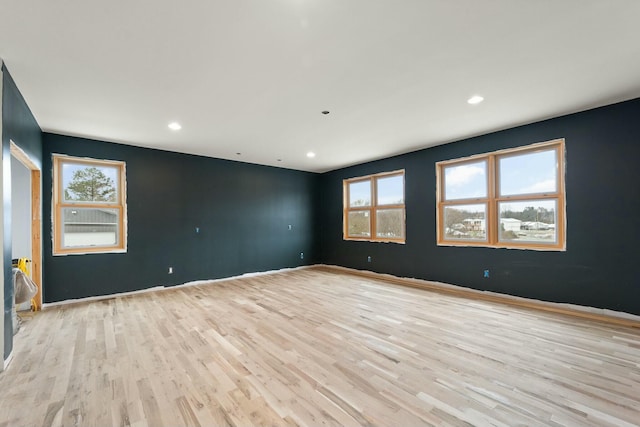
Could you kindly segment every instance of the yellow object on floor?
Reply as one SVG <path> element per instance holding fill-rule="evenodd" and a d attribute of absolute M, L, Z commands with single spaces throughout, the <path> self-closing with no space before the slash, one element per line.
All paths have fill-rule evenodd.
<path fill-rule="evenodd" d="M 19 258 L 15 268 L 17 268 L 24 272 L 25 274 L 31 278 L 31 274 L 29 270 L 28 263 L 31 262 L 29 258 Z M 35 311 L 36 307 L 37 307 L 35 298 L 31 298 L 31 311 Z"/>

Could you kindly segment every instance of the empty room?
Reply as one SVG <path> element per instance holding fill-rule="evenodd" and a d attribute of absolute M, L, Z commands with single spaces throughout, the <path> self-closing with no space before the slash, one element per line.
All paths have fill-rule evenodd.
<path fill-rule="evenodd" d="M 3 0 L 0 4 L 0 71 L 2 155 L 0 227 L 1 294 L 4 310 L 0 318 L 0 426 L 582 426 L 615 427 L 640 426 L 640 168 L 640 2 L 633 0 L 458 0 L 237 0 L 66 2 Z"/>

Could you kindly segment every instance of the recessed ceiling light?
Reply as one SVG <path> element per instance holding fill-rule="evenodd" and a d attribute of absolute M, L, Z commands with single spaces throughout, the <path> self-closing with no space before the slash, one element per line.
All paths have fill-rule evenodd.
<path fill-rule="evenodd" d="M 467 100 L 468 103 L 474 105 L 481 103 L 484 99 L 483 97 L 478 95 L 474 95 Z"/>
<path fill-rule="evenodd" d="M 175 122 L 170 122 L 168 126 L 171 130 L 177 131 L 181 129 L 182 127 L 179 123 Z"/>
<path fill-rule="evenodd" d="M 313 158 L 317 155 L 313 152 L 308 152 L 307 155 L 308 158 Z"/>

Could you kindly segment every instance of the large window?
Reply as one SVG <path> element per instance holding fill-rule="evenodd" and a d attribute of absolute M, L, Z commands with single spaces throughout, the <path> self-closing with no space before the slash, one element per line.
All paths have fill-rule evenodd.
<path fill-rule="evenodd" d="M 404 170 L 343 180 L 344 192 L 344 226 L 343 235 L 346 240 L 382 241 L 404 243 L 405 237 Z"/>
<path fill-rule="evenodd" d="M 78 158 L 54 154 L 53 223 L 54 244 L 53 249 L 54 255 L 105 252 L 126 252 L 126 203 L 125 166 L 123 162 Z"/>
<path fill-rule="evenodd" d="M 546 250 L 564 250 L 566 246 L 565 237 L 564 147 L 564 139 L 460 159 L 436 163 L 438 186 L 437 221 L 438 245 L 486 246 Z"/>

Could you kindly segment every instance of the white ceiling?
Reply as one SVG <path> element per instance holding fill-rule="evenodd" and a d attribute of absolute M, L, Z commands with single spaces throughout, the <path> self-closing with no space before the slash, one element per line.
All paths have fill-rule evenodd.
<path fill-rule="evenodd" d="M 640 96 L 640 0 L 191 0 L 183 2 L 160 0 L 0 0 L 0 53 L 37 120 L 44 131 L 294 169 L 321 172 Z M 465 101 L 473 94 L 485 96 L 485 101 L 475 107 Z M 175 120 L 184 126 L 180 132 L 168 130 L 168 123 Z M 318 153 L 314 160 L 306 157 L 308 150 Z"/>

